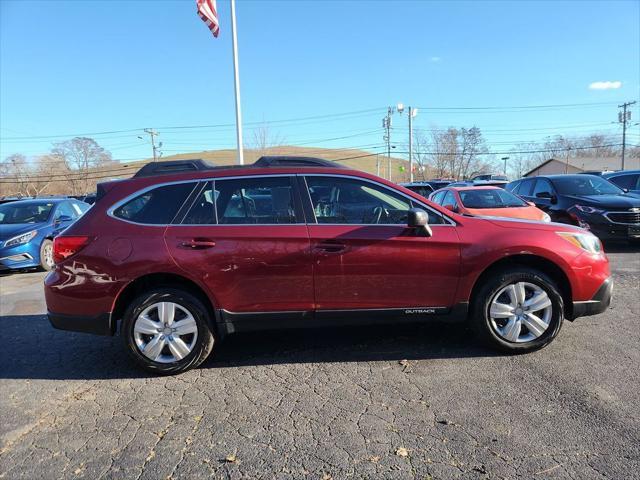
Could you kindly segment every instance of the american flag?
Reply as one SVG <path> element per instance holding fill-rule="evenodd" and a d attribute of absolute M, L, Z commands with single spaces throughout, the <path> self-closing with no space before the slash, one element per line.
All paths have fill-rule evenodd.
<path fill-rule="evenodd" d="M 219 24 L 216 4 L 216 0 L 196 0 L 197 6 L 198 14 L 212 32 L 213 36 L 217 38 L 219 34 Z"/>

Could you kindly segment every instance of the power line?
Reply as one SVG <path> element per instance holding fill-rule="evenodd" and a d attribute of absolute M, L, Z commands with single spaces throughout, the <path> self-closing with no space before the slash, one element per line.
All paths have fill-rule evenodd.
<path fill-rule="evenodd" d="M 131 174 L 131 171 L 123 171 L 123 169 L 139 168 L 137 164 L 118 169 L 93 172 L 86 176 L 82 173 L 59 174 L 51 175 L 37 175 L 28 177 L 30 181 L 41 179 L 50 179 L 53 177 L 64 177 L 59 180 L 93 180 L 113 177 L 119 175 Z M 551 149 L 526 150 L 520 151 L 505 151 L 499 152 L 495 151 L 489 152 L 479 152 L 475 155 L 491 155 L 514 154 L 541 153 L 554 153 L 567 151 L 584 150 L 609 147 L 617 147 L 623 145 L 619 143 L 607 144 L 593 146 Z M 460 155 L 460 152 L 442 152 L 422 151 L 421 154 L 430 155 L 434 155 L 451 156 Z M 369 154 L 358 155 L 336 159 L 333 161 L 343 161 L 353 159 L 370 157 L 378 155 L 380 153 L 371 153 Z M 20 183 L 15 181 L 0 180 L 0 183 L 11 184 Z M 397 151 L 396 154 L 408 154 L 408 151 Z M 107 175 L 103 175 L 109 172 L 119 172 L 119 174 Z M 637 147 L 640 145 L 631 145 Z"/>

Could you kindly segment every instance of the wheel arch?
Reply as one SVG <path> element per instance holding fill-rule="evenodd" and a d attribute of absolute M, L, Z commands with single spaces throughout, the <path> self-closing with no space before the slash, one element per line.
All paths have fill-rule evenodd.
<path fill-rule="evenodd" d="M 542 256 L 531 254 L 514 254 L 500 259 L 486 267 L 474 282 L 469 299 L 470 303 L 473 304 L 478 291 L 484 280 L 495 274 L 497 271 L 512 267 L 523 266 L 541 271 L 547 275 L 556 282 L 563 300 L 565 313 L 565 318 L 571 319 L 573 309 L 571 284 L 567 275 L 556 263 Z"/>
<path fill-rule="evenodd" d="M 121 320 L 127 308 L 133 299 L 145 291 L 156 288 L 174 288 L 183 290 L 193 295 L 201 301 L 207 310 L 211 327 L 218 331 L 216 311 L 214 307 L 214 303 L 210 297 L 200 285 L 184 276 L 174 273 L 162 272 L 160 273 L 152 273 L 141 276 L 130 282 L 119 292 L 114 303 L 111 315 L 114 328 L 116 328 L 117 322 Z"/>

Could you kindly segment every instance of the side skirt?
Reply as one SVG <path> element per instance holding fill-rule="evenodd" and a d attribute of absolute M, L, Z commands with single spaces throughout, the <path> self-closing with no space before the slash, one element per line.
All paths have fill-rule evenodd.
<path fill-rule="evenodd" d="M 415 307 L 384 309 L 367 309 L 335 310 L 260 312 L 241 313 L 218 309 L 216 315 L 222 335 L 239 332 L 287 329 L 314 328 L 330 326 L 345 326 L 383 324 L 416 323 L 435 322 L 457 323 L 464 322 L 467 318 L 469 303 L 463 302 L 451 307 Z"/>

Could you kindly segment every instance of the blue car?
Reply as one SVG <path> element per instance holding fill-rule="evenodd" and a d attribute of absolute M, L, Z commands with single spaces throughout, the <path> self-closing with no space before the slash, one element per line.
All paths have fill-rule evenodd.
<path fill-rule="evenodd" d="M 66 198 L 47 198 L 16 201 L 0 205 L 0 271 L 12 270 L 39 267 L 50 271 L 53 267 L 53 238 L 65 229 L 89 209 L 90 205 L 74 199 Z"/>

